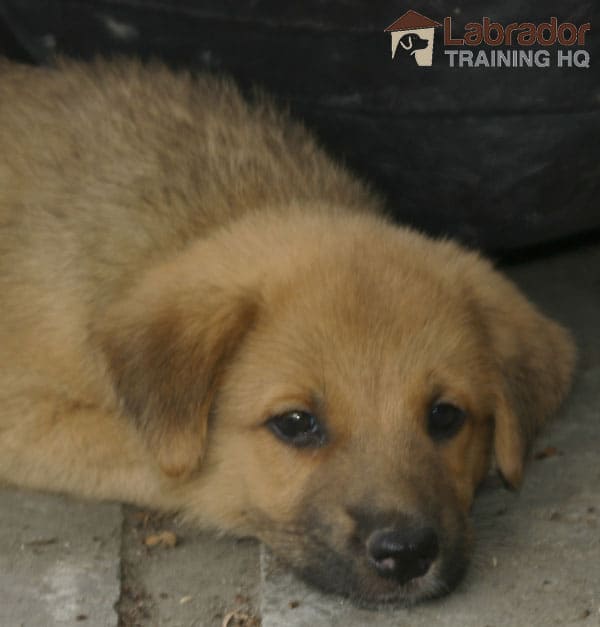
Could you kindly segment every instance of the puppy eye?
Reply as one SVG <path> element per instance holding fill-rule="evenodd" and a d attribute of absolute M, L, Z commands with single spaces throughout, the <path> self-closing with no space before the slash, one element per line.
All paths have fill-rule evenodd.
<path fill-rule="evenodd" d="M 461 409 L 449 403 L 436 403 L 431 407 L 428 417 L 428 431 L 433 440 L 438 441 L 446 440 L 456 435 L 464 423 L 466 416 L 465 412 Z"/>
<path fill-rule="evenodd" d="M 325 443 L 325 432 L 315 416 L 307 412 L 299 410 L 294 410 L 270 418 L 266 423 L 269 429 L 279 438 L 288 444 L 299 448 L 308 447 L 318 447 Z"/>

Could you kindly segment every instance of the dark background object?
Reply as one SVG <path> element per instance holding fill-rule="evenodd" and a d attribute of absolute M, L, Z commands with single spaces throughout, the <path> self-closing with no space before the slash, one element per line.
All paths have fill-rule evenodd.
<path fill-rule="evenodd" d="M 489 251 L 504 253 L 600 229 L 600 45 L 594 26 L 600 23 L 600 2 L 567 0 L 517 0 L 452 3 L 441 0 L 415 0 L 409 4 L 385 1 L 323 0 L 289 3 L 278 0 L 45 0 L 0 0 L 0 53 L 35 63 L 51 63 L 55 52 L 86 59 L 99 54 L 132 54 L 146 58 L 160 58 L 171 65 L 231 74 L 246 91 L 257 84 L 273 94 L 319 135 L 322 144 L 387 197 L 388 205 L 399 220 L 435 234 L 448 234 Z M 432 68 L 417 67 L 411 57 L 390 58 L 390 34 L 382 31 L 410 8 L 440 22 L 448 15 L 453 16 L 453 33 L 462 33 L 466 21 L 480 22 L 483 15 L 505 24 L 515 21 L 543 22 L 556 15 L 559 22 L 593 23 L 584 47 L 591 55 L 591 68 L 449 68 L 442 43 L 442 29 L 437 29 Z M 556 46 L 548 48 L 555 64 Z"/>

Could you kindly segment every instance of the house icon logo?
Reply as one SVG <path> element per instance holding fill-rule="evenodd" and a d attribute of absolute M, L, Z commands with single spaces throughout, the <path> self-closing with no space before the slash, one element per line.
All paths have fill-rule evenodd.
<path fill-rule="evenodd" d="M 391 33 L 391 57 L 408 58 L 412 57 L 418 66 L 431 66 L 433 58 L 434 28 L 441 26 L 441 24 L 424 16 L 410 9 L 383 31 Z"/>

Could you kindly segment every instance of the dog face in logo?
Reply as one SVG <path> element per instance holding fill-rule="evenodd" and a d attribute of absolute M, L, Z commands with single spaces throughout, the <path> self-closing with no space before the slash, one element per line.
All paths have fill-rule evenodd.
<path fill-rule="evenodd" d="M 415 33 L 408 33 L 399 38 L 399 43 L 402 48 L 406 53 L 408 55 L 414 58 L 414 54 L 419 50 L 427 48 L 429 42 Z"/>

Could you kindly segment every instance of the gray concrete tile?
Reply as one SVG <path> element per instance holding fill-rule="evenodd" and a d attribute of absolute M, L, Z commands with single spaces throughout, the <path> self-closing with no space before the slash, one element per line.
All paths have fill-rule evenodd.
<path fill-rule="evenodd" d="M 258 544 L 254 541 L 215 536 L 181 524 L 173 517 L 147 513 L 133 508 L 126 508 L 126 523 L 124 527 L 123 559 L 123 594 L 119 609 L 122 627 L 146 626 L 159 627 L 220 627 L 227 613 L 236 612 L 237 617 L 245 619 L 245 627 L 257 627 L 256 611 L 259 589 L 259 571 Z M 177 541 L 175 546 L 146 546 L 146 540 L 166 531 L 173 534 Z M 238 624 L 231 619 L 231 627 Z"/>
<path fill-rule="evenodd" d="M 120 596 L 120 581 L 119 577 L 122 516 L 120 506 L 115 504 L 94 504 L 52 495 L 4 489 L 0 493 L 0 626 L 49 627 L 68 625 L 86 625 L 90 627 L 116 627 L 118 618 L 114 607 Z"/>

